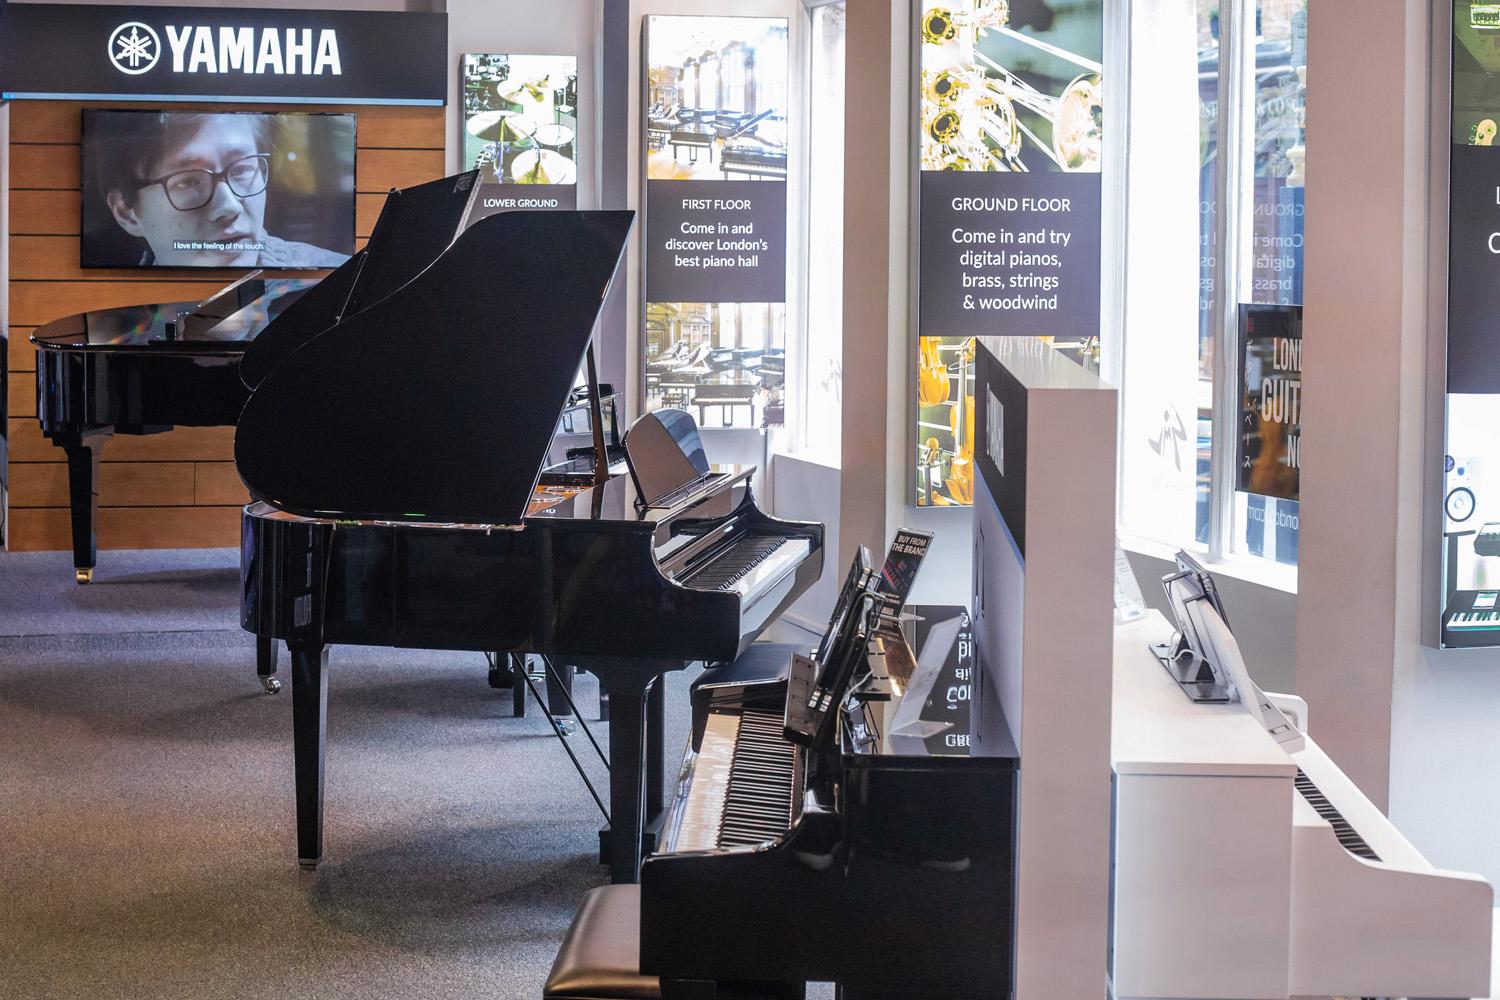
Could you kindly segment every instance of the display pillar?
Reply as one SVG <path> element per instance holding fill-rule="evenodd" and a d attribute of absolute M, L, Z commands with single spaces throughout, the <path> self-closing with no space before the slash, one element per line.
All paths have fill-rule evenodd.
<path fill-rule="evenodd" d="M 976 358 L 976 417 L 973 609 L 978 661 L 974 699 L 974 752 L 981 755 L 1002 717 L 1021 752 L 1021 773 L 1017 839 L 1015 1000 L 1100 996 L 1106 988 L 1109 889 L 1110 765 L 1117 391 L 1047 345 L 1033 338 L 980 338 Z"/>

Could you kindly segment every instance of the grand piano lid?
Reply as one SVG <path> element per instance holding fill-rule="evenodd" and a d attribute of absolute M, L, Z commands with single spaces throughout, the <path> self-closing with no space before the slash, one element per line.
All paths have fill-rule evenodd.
<path fill-rule="evenodd" d="M 633 223 L 633 211 L 553 212 L 495 214 L 474 223 L 426 270 L 393 294 L 304 344 L 268 374 L 252 392 L 238 423 L 234 448 L 241 477 L 254 495 L 292 513 L 321 517 L 520 525 L 542 465 Z"/>
<path fill-rule="evenodd" d="M 241 378 L 247 388 L 254 389 L 268 373 L 302 345 L 346 318 L 392 294 L 427 268 L 452 244 L 465 227 L 477 189 L 478 171 L 469 171 L 388 193 L 366 246 L 304 294 L 303 299 L 263 332 L 241 362 Z"/>
<path fill-rule="evenodd" d="M 40 347 L 67 350 L 154 350 L 162 348 L 222 347 L 226 353 L 240 353 L 314 282 L 310 279 L 266 279 L 262 295 L 249 297 L 236 308 L 221 309 L 225 315 L 190 324 L 177 341 L 168 341 L 169 325 L 178 323 L 205 303 L 190 301 L 128 306 L 91 311 L 54 320 L 37 329 L 30 339 Z"/>

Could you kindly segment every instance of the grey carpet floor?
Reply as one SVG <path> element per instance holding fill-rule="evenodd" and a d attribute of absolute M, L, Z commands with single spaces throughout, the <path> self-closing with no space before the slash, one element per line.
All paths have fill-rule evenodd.
<path fill-rule="evenodd" d="M 76 584 L 70 552 L 0 553 L 0 636 L 233 629 L 238 627 L 238 549 L 202 549 L 198 550 L 101 551 L 93 583 L 84 587 Z"/>
<path fill-rule="evenodd" d="M 536 997 L 580 896 L 607 878 L 596 860 L 598 813 L 535 705 L 526 719 L 511 718 L 509 693 L 490 690 L 478 654 L 339 647 L 330 654 L 325 861 L 314 873 L 295 865 L 290 698 L 261 695 L 254 679 L 252 639 L 234 627 L 237 577 L 232 552 L 103 554 L 97 584 L 75 587 L 66 557 L 0 555 L 0 998 L 462 998 L 470 1000 Z M 671 758 L 686 741 L 686 673 L 669 679 L 667 747 Z M 584 677 L 577 693 L 592 715 L 597 688 Z"/>

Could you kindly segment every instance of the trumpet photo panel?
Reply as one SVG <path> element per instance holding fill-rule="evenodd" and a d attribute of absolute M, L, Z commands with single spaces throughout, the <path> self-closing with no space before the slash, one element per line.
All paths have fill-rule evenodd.
<path fill-rule="evenodd" d="M 571 56 L 470 53 L 463 56 L 463 151 L 465 168 L 480 170 L 481 193 L 475 217 L 498 210 L 575 209 L 578 168 L 578 101 L 577 59 Z"/>
<path fill-rule="evenodd" d="M 1098 4 L 1033 0 L 941 0 L 923 5 L 920 24 L 921 126 L 921 169 L 932 171 L 1100 171 L 1103 119 L 1102 66 L 1097 28 Z"/>

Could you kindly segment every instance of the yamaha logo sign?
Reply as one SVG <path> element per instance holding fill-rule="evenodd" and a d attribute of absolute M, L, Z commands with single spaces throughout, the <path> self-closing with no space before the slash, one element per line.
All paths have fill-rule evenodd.
<path fill-rule="evenodd" d="M 249 27 L 197 25 L 184 26 L 165 25 L 173 73 L 231 73 L 289 75 L 343 75 L 337 32 L 333 29 L 285 28 L 256 29 Z M 109 38 L 109 58 L 117 70 L 130 76 L 146 73 L 158 64 L 162 48 L 157 31 L 141 21 L 130 21 L 117 27 Z"/>
<path fill-rule="evenodd" d="M 161 49 L 159 36 L 150 26 L 138 21 L 131 21 L 120 25 L 110 36 L 108 45 L 109 57 L 117 70 L 128 75 L 139 75 L 152 69 L 159 60 Z"/>
<path fill-rule="evenodd" d="M 251 103 L 315 103 L 443 105 L 447 92 L 447 14 L 437 12 L 228 8 L 27 2 L 6 5 L 5 28 L 0 33 L 0 100 L 131 100 Z"/>

